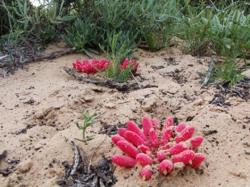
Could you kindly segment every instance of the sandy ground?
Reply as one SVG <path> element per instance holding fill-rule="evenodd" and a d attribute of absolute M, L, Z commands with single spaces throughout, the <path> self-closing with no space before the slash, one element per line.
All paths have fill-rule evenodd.
<path fill-rule="evenodd" d="M 55 60 L 41 62 L 28 65 L 23 70 L 19 70 L 13 75 L 6 78 L 0 78 L 0 155 L 3 150 L 7 150 L 7 158 L 0 163 L 0 169 L 12 168 L 13 172 L 6 177 L 0 175 L 0 186 L 41 186 L 45 187 L 56 186 L 57 179 L 64 175 L 64 169 L 61 162 L 72 160 L 72 152 L 69 141 L 81 137 L 81 133 L 77 128 L 74 122 L 80 122 L 82 111 L 98 112 L 98 117 L 95 124 L 88 130 L 87 134 L 95 137 L 87 145 L 76 140 L 77 145 L 86 152 L 93 162 L 97 161 L 102 155 L 109 156 L 120 151 L 112 146 L 110 137 L 99 132 L 103 125 L 115 125 L 119 123 L 124 123 L 129 119 L 140 120 L 144 114 L 161 119 L 168 115 L 173 115 L 182 121 L 191 120 L 190 123 L 198 129 L 198 134 L 210 131 L 216 130 L 214 134 L 205 136 L 206 140 L 199 150 L 207 155 L 207 161 L 203 168 L 203 175 L 192 170 L 181 175 L 164 177 L 156 175 L 150 182 L 143 182 L 138 176 L 138 171 L 117 168 L 114 173 L 118 180 L 115 186 L 120 187 L 150 186 L 175 187 L 213 187 L 217 186 L 228 187 L 250 187 L 250 103 L 236 97 L 232 97 L 227 101 L 231 103 L 231 107 L 219 107 L 208 103 L 212 100 L 215 91 L 213 87 L 201 89 L 200 75 L 206 73 L 208 62 L 204 59 L 198 59 L 188 55 L 181 55 L 178 51 L 169 50 L 152 54 L 139 51 L 135 53 L 139 59 L 141 76 L 152 84 L 158 85 L 158 88 L 151 88 L 122 93 L 112 89 L 97 87 L 90 84 L 82 84 L 65 74 L 62 68 L 64 66 L 71 66 L 72 61 L 83 56 L 79 55 L 71 55 L 59 58 Z"/>

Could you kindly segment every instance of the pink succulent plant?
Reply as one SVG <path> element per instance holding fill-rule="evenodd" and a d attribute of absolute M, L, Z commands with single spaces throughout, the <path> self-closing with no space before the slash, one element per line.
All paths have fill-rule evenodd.
<path fill-rule="evenodd" d="M 174 165 L 172 161 L 166 159 L 162 161 L 159 165 L 159 172 L 163 174 L 164 175 L 166 175 L 172 172 Z"/>
<path fill-rule="evenodd" d="M 206 158 L 202 153 L 197 152 L 198 148 L 202 143 L 204 139 L 202 136 L 194 136 L 195 128 L 182 122 L 175 126 L 174 121 L 172 117 L 168 117 L 164 123 L 162 129 L 161 129 L 158 121 L 149 117 L 144 117 L 142 120 L 142 130 L 134 121 L 127 121 L 127 128 L 122 128 L 118 129 L 118 134 L 112 136 L 112 142 L 126 155 L 113 155 L 112 158 L 113 163 L 121 167 L 128 168 L 133 168 L 137 164 L 141 166 L 140 176 L 145 180 L 151 179 L 152 175 L 158 170 L 160 174 L 166 175 L 170 174 L 176 168 L 178 163 L 181 163 L 185 166 L 189 166 L 195 169 L 199 168 Z"/>
<path fill-rule="evenodd" d="M 153 162 L 152 158 L 148 155 L 144 153 L 139 153 L 138 155 L 137 153 L 136 160 L 141 166 L 151 165 Z"/>
<path fill-rule="evenodd" d="M 135 61 L 137 60 L 130 60 L 127 58 L 126 57 L 122 63 L 121 62 L 120 69 L 123 70 L 124 70 L 130 67 L 133 74 L 135 74 L 137 71 L 139 64 Z"/>
<path fill-rule="evenodd" d="M 148 180 L 150 180 L 153 174 L 152 168 L 148 165 L 148 166 L 143 167 L 140 173 L 140 175 L 143 179 L 147 181 Z"/>
<path fill-rule="evenodd" d="M 111 63 L 111 62 L 105 59 L 84 59 L 82 60 L 76 60 L 73 64 L 73 68 L 77 71 L 81 73 L 92 74 L 94 74 L 98 72 L 102 72 L 106 70 L 109 66 Z M 131 68 L 132 73 L 135 74 L 137 71 L 139 64 L 134 60 L 130 60 L 127 58 L 125 58 L 123 62 L 122 62 L 120 66 L 120 70 L 124 70 L 128 68 Z"/>
<path fill-rule="evenodd" d="M 135 166 L 136 164 L 136 160 L 128 156 L 120 155 L 113 155 L 112 158 L 112 162 L 122 167 L 129 168 L 131 168 Z"/>
<path fill-rule="evenodd" d="M 107 69 L 110 63 L 108 60 L 104 59 L 99 59 L 101 60 L 95 59 L 85 59 L 81 60 L 76 60 L 73 64 L 73 68 L 79 72 L 89 74 L 94 74 L 98 72 L 101 72 Z"/>

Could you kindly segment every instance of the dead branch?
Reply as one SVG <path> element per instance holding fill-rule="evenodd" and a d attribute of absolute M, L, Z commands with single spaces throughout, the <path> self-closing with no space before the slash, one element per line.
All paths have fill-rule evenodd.
<path fill-rule="evenodd" d="M 25 64 L 35 62 L 46 60 L 49 60 L 57 58 L 65 55 L 71 54 L 76 50 L 71 49 L 68 49 L 64 50 L 52 52 L 48 54 L 43 54 L 33 57 L 25 58 L 22 62 L 22 64 Z M 0 56 L 0 60 L 6 59 L 2 62 L 0 62 L 0 68 L 2 68 L 6 67 L 10 65 L 10 63 L 7 57 L 9 57 L 9 55 L 1 57 Z"/>
<path fill-rule="evenodd" d="M 73 141 L 71 141 L 72 149 L 74 153 L 74 156 L 73 163 L 70 170 L 69 175 L 70 176 L 76 175 L 75 174 L 76 172 L 79 167 L 82 160 L 80 153 L 78 148 Z"/>
<path fill-rule="evenodd" d="M 209 67 L 205 78 L 201 86 L 202 87 L 206 86 L 211 78 L 214 68 L 216 60 L 215 57 L 212 57 L 211 60 L 211 64 L 210 62 Z"/>
<path fill-rule="evenodd" d="M 1 56 L 0 59 L 1 60 L 2 60 L 8 57 L 8 55 L 3 55 L 5 56 Z"/>
<path fill-rule="evenodd" d="M 0 161 L 4 160 L 7 156 L 7 151 L 5 150 L 1 152 L 0 155 Z"/>
<path fill-rule="evenodd" d="M 103 80 L 91 77 L 92 78 L 90 78 L 83 76 L 79 73 L 70 68 L 66 67 L 63 68 L 66 73 L 75 79 L 81 82 L 83 82 L 97 85 L 98 86 L 103 86 L 105 87 L 117 89 L 119 91 L 123 91 L 136 90 L 140 89 L 157 87 L 159 86 L 153 85 L 138 85 L 138 83 L 122 83 L 114 81 L 110 79 L 107 79 Z"/>

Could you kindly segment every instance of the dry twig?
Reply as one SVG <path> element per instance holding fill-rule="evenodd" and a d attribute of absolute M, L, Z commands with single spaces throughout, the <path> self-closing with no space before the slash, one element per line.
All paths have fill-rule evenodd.
<path fill-rule="evenodd" d="M 89 83 L 94 84 L 98 86 L 102 86 L 112 88 L 118 89 L 116 90 L 121 91 L 125 91 L 136 90 L 140 89 L 157 87 L 159 86 L 153 85 L 147 85 L 141 86 L 143 85 L 138 85 L 138 83 L 122 83 L 114 81 L 110 79 L 105 79 L 105 80 L 94 78 L 90 78 L 83 76 L 79 73 L 70 68 L 66 67 L 63 68 L 66 73 L 77 80 L 81 82 Z"/>

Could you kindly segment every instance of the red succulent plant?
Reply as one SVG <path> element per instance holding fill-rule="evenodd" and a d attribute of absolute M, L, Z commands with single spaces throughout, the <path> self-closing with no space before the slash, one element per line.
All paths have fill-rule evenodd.
<path fill-rule="evenodd" d="M 139 65 L 136 61 L 137 60 L 130 60 L 127 58 L 126 57 L 122 63 L 121 62 L 120 69 L 123 70 L 124 70 L 128 68 L 131 68 L 131 71 L 134 75 L 136 73 Z"/>
<path fill-rule="evenodd" d="M 104 71 L 108 68 L 111 63 L 111 62 L 105 59 L 83 59 L 81 60 L 76 60 L 73 64 L 73 68 L 77 71 L 83 73 L 89 74 L 93 74 Z M 130 60 L 127 58 L 126 57 L 122 63 L 121 63 L 119 68 L 122 71 L 126 69 L 131 68 L 132 73 L 135 74 L 137 71 L 139 64 L 134 60 Z"/>
<path fill-rule="evenodd" d="M 101 72 L 107 69 L 110 63 L 108 60 L 104 59 L 85 59 L 81 60 L 76 60 L 73 64 L 73 68 L 79 72 L 85 73 L 88 74 L 94 74 L 98 72 Z"/>
<path fill-rule="evenodd" d="M 172 117 L 168 117 L 164 123 L 161 129 L 158 121 L 145 116 L 142 120 L 142 129 L 140 129 L 136 123 L 132 121 L 127 121 L 127 128 L 120 128 L 117 135 L 112 136 L 112 142 L 126 155 L 112 155 L 112 162 L 120 167 L 131 168 L 135 167 L 137 164 L 141 166 L 140 176 L 145 180 L 149 180 L 157 170 L 164 175 L 168 175 L 178 167 L 179 168 L 181 163 L 182 167 L 189 166 L 195 169 L 199 168 L 202 163 L 205 159 L 205 156 L 201 153 L 197 153 L 198 148 L 203 141 L 203 136 L 194 136 L 195 128 L 184 123 L 180 123 L 176 126 L 174 125 L 174 121 Z"/>

